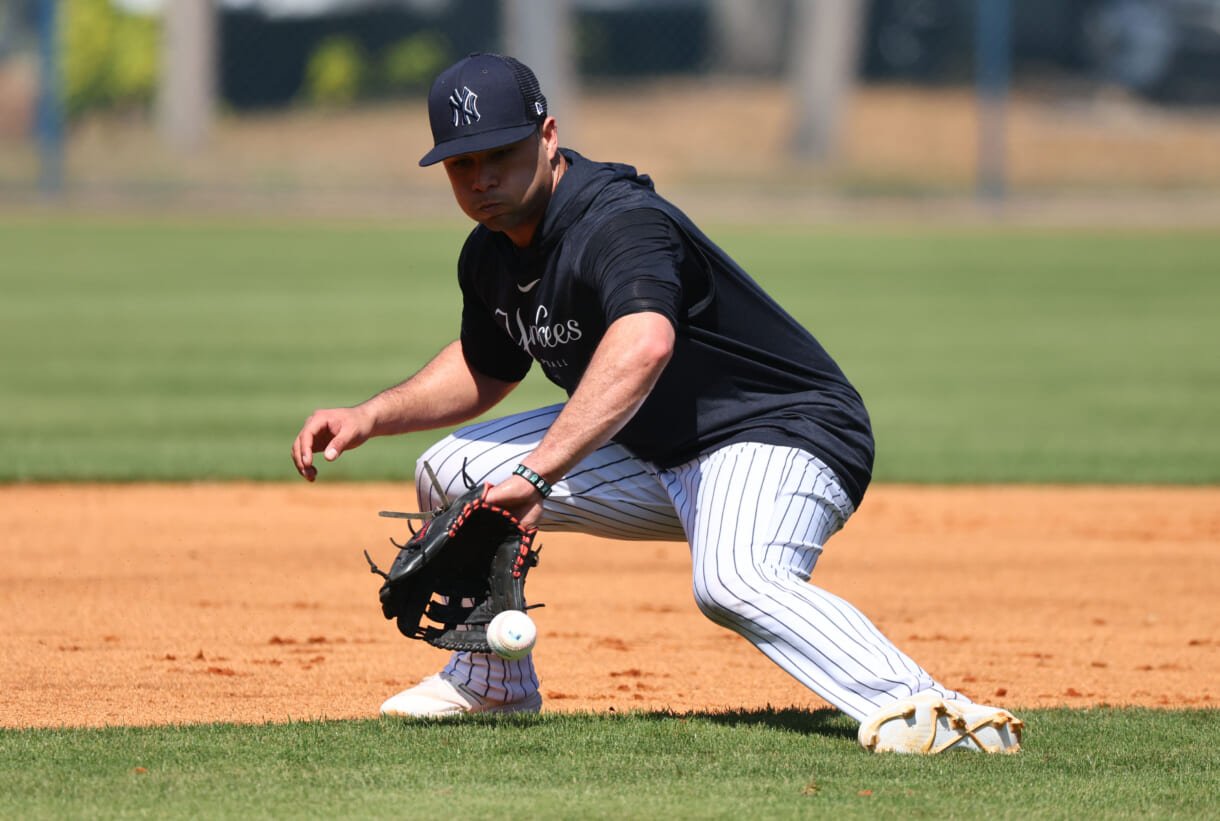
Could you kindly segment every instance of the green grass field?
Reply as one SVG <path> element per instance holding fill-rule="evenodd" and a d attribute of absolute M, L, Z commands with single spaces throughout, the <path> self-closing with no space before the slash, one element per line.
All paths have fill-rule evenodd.
<path fill-rule="evenodd" d="M 10 219 L 0 226 L 0 414 L 1 480 L 291 478 L 289 442 L 312 408 L 354 403 L 409 375 L 457 333 L 455 259 L 464 229 L 258 224 Z M 865 396 L 878 435 L 878 479 L 906 481 L 1215 482 L 1220 479 L 1220 358 L 1220 322 L 1220 237 L 1213 233 L 1083 233 L 1062 231 L 937 229 L 878 231 L 714 231 L 715 237 L 824 342 Z M 328 469 L 332 477 L 404 479 L 432 434 L 376 442 Z M 515 411 L 563 397 L 535 374 L 504 406 Z"/>
<path fill-rule="evenodd" d="M 938 757 L 868 756 L 855 743 L 852 722 L 827 710 L 679 715 L 655 714 L 474 717 L 454 722 L 349 721 L 236 727 L 231 725 L 43 731 L 0 731 L 0 814 L 10 818 L 112 817 L 669 818 L 925 817 L 1072 818 L 1211 817 L 1220 759 L 1214 740 L 1220 724 L 1218 712 L 1095 709 L 1029 712 L 1030 744 L 1017 757 L 949 753 Z"/>
<path fill-rule="evenodd" d="M 868 756 L 856 746 L 851 721 L 826 712 L 710 715 L 562 715 L 425 724 L 374 721 L 85 730 L 0 730 L 0 817 L 769 817 L 1205 817 L 1214 813 L 1220 711 L 1101 710 L 1024 712 L 1030 731 L 1026 751 L 1017 757 L 955 756 L 925 759 Z M 313 407 L 353 403 L 410 374 L 455 334 L 458 316 L 454 264 L 463 229 L 305 224 L 8 218 L 0 226 L 0 481 L 91 480 L 296 479 L 287 452 L 300 423 Z M 878 479 L 891 481 L 1209 483 L 1220 481 L 1220 322 L 1220 236 L 1206 233 L 855 229 L 713 233 L 836 355 L 871 407 L 879 444 Z M 430 434 L 373 443 L 326 468 L 328 478 L 405 480 Z M 562 397 L 533 375 L 505 406 L 515 411 Z"/>

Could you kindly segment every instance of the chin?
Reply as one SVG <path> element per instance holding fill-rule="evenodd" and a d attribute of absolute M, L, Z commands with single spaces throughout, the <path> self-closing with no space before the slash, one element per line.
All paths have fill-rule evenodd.
<path fill-rule="evenodd" d="M 505 215 L 501 214 L 497 214 L 489 217 L 476 218 L 476 222 L 482 225 L 491 231 L 502 232 L 513 227 L 515 223 Z"/>

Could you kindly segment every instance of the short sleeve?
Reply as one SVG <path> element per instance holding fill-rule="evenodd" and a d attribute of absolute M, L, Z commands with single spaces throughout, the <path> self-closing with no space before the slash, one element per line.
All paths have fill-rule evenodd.
<path fill-rule="evenodd" d="M 464 248 L 459 261 L 459 284 L 463 298 L 460 338 L 464 357 L 468 365 L 480 374 L 506 382 L 519 382 L 526 376 L 532 364 L 532 358 L 512 341 L 506 328 L 498 325 L 485 297 L 477 286 L 477 279 L 482 267 L 478 261 L 481 255 L 473 251 L 475 234 Z"/>
<path fill-rule="evenodd" d="M 462 311 L 461 340 L 463 354 L 469 366 L 479 373 L 506 382 L 518 382 L 526 377 L 533 360 L 509 338 L 505 329 L 496 326 L 492 316 L 484 304 L 471 304 L 470 297 L 465 297 Z"/>
<path fill-rule="evenodd" d="M 677 325 L 682 303 L 681 267 L 685 250 L 675 225 L 661 212 L 653 209 L 641 209 L 616 215 L 599 228 L 596 238 L 590 242 L 584 257 L 584 266 L 593 280 L 601 301 L 607 325 L 628 314 L 650 311 L 660 313 Z"/>

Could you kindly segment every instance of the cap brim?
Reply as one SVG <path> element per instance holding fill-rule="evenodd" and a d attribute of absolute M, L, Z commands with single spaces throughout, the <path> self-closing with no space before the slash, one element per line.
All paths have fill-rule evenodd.
<path fill-rule="evenodd" d="M 429 166 L 454 156 L 497 148 L 523 140 L 537 130 L 538 124 L 528 123 L 527 124 L 489 131 L 449 140 L 437 145 L 418 162 L 421 167 Z"/>

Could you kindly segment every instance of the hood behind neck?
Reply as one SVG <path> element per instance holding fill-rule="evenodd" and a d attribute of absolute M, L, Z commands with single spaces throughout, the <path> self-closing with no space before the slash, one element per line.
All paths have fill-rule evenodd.
<path fill-rule="evenodd" d="M 649 176 L 639 174 L 633 166 L 617 163 L 602 163 L 589 160 L 572 150 L 561 147 L 560 151 L 569 164 L 556 188 L 548 205 L 533 245 L 540 250 L 551 246 L 560 240 L 568 228 L 584 214 L 605 188 L 612 184 L 624 181 L 654 191 L 654 186 Z"/>

